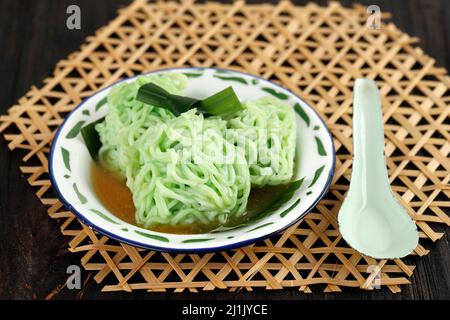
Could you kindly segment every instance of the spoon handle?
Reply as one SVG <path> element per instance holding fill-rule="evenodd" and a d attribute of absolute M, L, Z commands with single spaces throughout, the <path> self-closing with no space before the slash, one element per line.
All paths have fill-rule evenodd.
<path fill-rule="evenodd" d="M 355 83 L 354 92 L 353 115 L 353 147 L 354 149 L 353 170 L 350 190 L 361 192 L 368 199 L 377 199 L 377 195 L 383 194 L 390 189 L 384 153 L 384 134 L 381 103 L 379 93 L 376 84 L 373 80 L 365 79 L 357 79 Z"/>

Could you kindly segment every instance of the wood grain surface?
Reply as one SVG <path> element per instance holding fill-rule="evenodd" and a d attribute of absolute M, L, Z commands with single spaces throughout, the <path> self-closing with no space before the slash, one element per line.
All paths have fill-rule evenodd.
<path fill-rule="evenodd" d="M 438 227 L 438 231 L 446 232 L 445 237 L 432 246 L 430 254 L 417 260 L 417 266 L 409 286 L 403 286 L 401 294 L 393 294 L 387 289 L 376 290 L 372 292 L 362 291 L 358 289 L 345 289 L 343 293 L 325 294 L 318 288 L 311 294 L 303 294 L 294 289 L 278 291 L 256 290 L 252 292 L 241 291 L 237 293 L 218 291 L 194 294 L 154 293 L 136 292 L 130 293 L 100 293 L 101 287 L 94 282 L 84 270 L 82 274 L 83 286 L 81 290 L 69 290 L 64 286 L 67 278 L 66 270 L 69 265 L 78 265 L 80 256 L 67 252 L 66 241 L 60 233 L 56 222 L 46 217 L 46 208 L 41 205 L 18 168 L 20 164 L 19 153 L 10 153 L 4 140 L 0 140 L 0 299 L 42 299 L 46 298 L 63 299 L 203 299 L 385 299 L 450 299 L 450 261 L 448 228 Z M 8 108 L 33 85 L 39 85 L 44 77 L 50 75 L 56 62 L 78 48 L 85 38 L 114 17 L 118 8 L 130 3 L 126 0 L 21 0 L 0 0 L 0 44 L 1 48 L 0 71 L 0 113 L 5 114 Z M 393 22 L 402 30 L 421 39 L 420 46 L 430 55 L 436 59 L 438 65 L 450 69 L 450 0 L 361 0 L 362 5 L 377 4 L 382 10 L 391 12 Z M 66 9 L 71 3 L 81 7 L 82 30 L 67 30 L 66 25 Z M 347 7 L 355 1 L 341 1 Z M 301 6 L 308 1 L 293 1 Z M 315 1 L 323 6 L 328 1 Z M 251 3 L 262 1 L 247 1 Z"/>

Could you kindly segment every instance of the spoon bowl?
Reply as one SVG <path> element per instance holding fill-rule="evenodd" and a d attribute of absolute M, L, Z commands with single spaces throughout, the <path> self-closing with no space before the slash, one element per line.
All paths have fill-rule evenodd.
<path fill-rule="evenodd" d="M 356 79 L 354 91 L 353 118 L 353 142 L 354 152 L 352 177 L 348 194 L 340 209 L 338 219 L 340 231 L 343 237 L 351 247 L 364 254 L 378 259 L 399 258 L 410 254 L 416 247 L 418 243 L 418 232 L 415 224 L 405 209 L 395 198 L 390 187 L 384 154 L 384 135 L 379 92 L 374 81 L 367 79 Z"/>

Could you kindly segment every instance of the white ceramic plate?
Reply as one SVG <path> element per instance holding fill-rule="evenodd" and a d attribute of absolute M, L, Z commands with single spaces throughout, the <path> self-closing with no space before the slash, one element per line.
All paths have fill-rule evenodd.
<path fill-rule="evenodd" d="M 217 92 L 231 84 L 241 100 L 255 99 L 267 95 L 273 95 L 295 109 L 297 125 L 296 169 L 295 180 L 301 180 L 280 201 L 278 209 L 251 224 L 230 230 L 197 234 L 181 235 L 156 232 L 134 226 L 122 221 L 106 209 L 98 199 L 93 189 L 90 174 L 91 158 L 79 132 L 80 128 L 104 116 L 108 110 L 106 97 L 112 86 L 103 89 L 81 103 L 66 119 L 57 132 L 52 145 L 49 166 L 52 184 L 63 204 L 83 222 L 99 232 L 117 240 L 136 246 L 160 251 L 189 252 L 215 251 L 244 246 L 278 233 L 295 223 L 311 210 L 328 190 L 334 171 L 335 153 L 331 135 L 323 121 L 313 109 L 296 95 L 276 84 L 255 76 L 234 71 L 211 68 L 178 68 L 160 70 L 152 73 L 178 72 L 186 74 L 189 78 L 186 95 L 201 98 Z M 120 81 L 133 81 L 134 77 Z"/>

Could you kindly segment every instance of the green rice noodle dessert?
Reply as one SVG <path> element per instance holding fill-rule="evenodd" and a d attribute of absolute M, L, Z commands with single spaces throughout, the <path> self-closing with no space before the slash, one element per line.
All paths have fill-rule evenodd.
<path fill-rule="evenodd" d="M 271 97 L 266 97 L 244 103 L 233 115 L 207 117 L 194 108 L 184 112 L 171 111 L 141 102 L 136 99 L 139 88 L 145 83 L 153 83 L 171 94 L 182 96 L 187 85 L 187 77 L 179 73 L 166 73 L 162 75 L 139 76 L 134 82 L 123 83 L 111 89 L 107 98 L 109 110 L 104 121 L 94 126 L 101 144 L 98 154 L 99 164 L 125 181 L 132 198 L 136 223 L 145 227 L 170 226 L 217 226 L 246 218 L 248 200 L 252 186 L 258 187 L 285 184 L 291 181 L 293 175 L 296 133 L 294 112 L 292 108 Z"/>
<path fill-rule="evenodd" d="M 249 101 L 245 103 L 245 109 L 241 111 L 235 116 L 228 120 L 228 128 L 233 129 L 228 133 L 227 138 L 235 144 L 244 149 L 249 166 L 252 185 L 260 187 L 267 185 L 276 185 L 288 183 L 291 179 L 293 175 L 296 138 L 296 130 L 295 115 L 292 107 L 286 105 L 271 97 L 264 97 L 254 101 Z"/>
<path fill-rule="evenodd" d="M 250 190 L 250 179 L 248 167 L 243 150 L 234 146 L 223 138 L 226 127 L 226 122 L 219 119 L 206 119 L 201 115 L 196 115 L 196 110 L 192 109 L 176 118 L 149 129 L 135 142 L 134 147 L 138 155 L 137 160 L 140 165 L 139 169 L 132 171 L 127 176 L 127 184 L 132 192 L 136 210 L 136 221 L 145 226 L 156 225 L 223 224 L 229 220 L 244 215 Z"/>
<path fill-rule="evenodd" d="M 158 124 L 174 117 L 172 113 L 166 109 L 158 108 L 140 102 L 135 99 L 139 87 L 145 83 L 152 82 L 160 86 L 171 93 L 176 94 L 182 94 L 186 86 L 187 78 L 182 74 L 170 73 L 165 75 L 155 75 L 141 76 L 131 83 L 124 83 L 117 86 L 113 87 L 107 97 L 108 101 L 109 110 L 104 122 L 97 125 L 96 128 L 99 133 L 102 146 L 99 152 L 99 158 L 101 165 L 125 177 L 126 159 L 127 146 L 140 136 L 148 127 Z"/>

